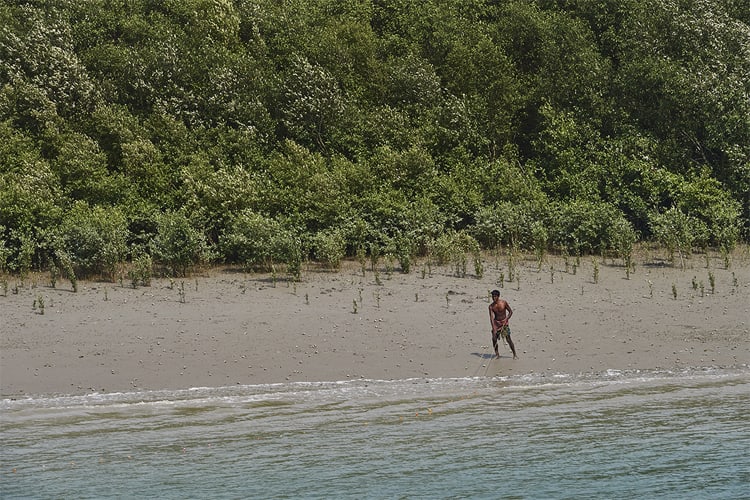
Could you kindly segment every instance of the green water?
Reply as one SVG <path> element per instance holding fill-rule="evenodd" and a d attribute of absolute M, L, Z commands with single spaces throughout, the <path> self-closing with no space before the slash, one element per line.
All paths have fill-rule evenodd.
<path fill-rule="evenodd" d="M 679 373 L 609 373 L 579 376 L 380 381 L 277 385 L 1 401 L 0 497 L 4 498 L 616 498 L 747 498 L 750 484 L 750 369 L 743 367 L 731 371 L 696 370 Z"/>

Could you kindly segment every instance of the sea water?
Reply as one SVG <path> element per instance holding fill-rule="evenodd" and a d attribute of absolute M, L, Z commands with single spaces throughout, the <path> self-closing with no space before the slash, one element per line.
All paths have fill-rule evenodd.
<path fill-rule="evenodd" d="M 596 374 L 381 381 L 367 380 L 321 383 L 305 383 L 5 400 L 1 402 L 0 498 L 586 498 L 750 498 L 750 368 L 743 366 L 732 369 L 696 369 L 677 372 L 607 372 Z"/>

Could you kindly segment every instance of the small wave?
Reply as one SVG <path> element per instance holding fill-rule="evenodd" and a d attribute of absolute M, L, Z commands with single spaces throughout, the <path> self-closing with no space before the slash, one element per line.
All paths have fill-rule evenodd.
<path fill-rule="evenodd" d="M 316 399 L 413 397 L 428 394 L 452 393 L 500 387 L 514 390 L 532 387 L 609 383 L 645 382 L 664 379 L 686 380 L 710 377 L 717 378 L 750 376 L 750 365 L 744 364 L 730 368 L 699 367 L 676 370 L 659 369 L 649 370 L 617 370 L 611 369 L 597 373 L 530 373 L 510 376 L 445 378 L 418 378 L 391 380 L 366 379 L 316 382 L 299 382 L 213 387 L 199 387 L 175 390 L 157 390 L 77 395 L 32 396 L 24 398 L 0 400 L 0 411 L 13 411 L 36 408 L 81 408 L 145 406 L 159 407 L 208 404 L 247 404 L 278 401 L 295 401 Z"/>

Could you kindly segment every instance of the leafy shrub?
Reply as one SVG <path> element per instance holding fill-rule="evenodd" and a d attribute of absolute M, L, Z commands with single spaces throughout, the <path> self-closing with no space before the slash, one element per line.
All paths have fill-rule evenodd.
<path fill-rule="evenodd" d="M 62 275 L 68 279 L 71 283 L 74 292 L 77 292 L 77 278 L 71 257 L 63 250 L 58 252 L 58 258 L 60 262 L 62 270 Z"/>
<path fill-rule="evenodd" d="M 241 263 L 247 271 L 256 267 L 268 270 L 276 263 L 284 263 L 291 267 L 292 274 L 296 274 L 294 269 L 299 267 L 301 260 L 301 250 L 299 240 L 292 231 L 286 228 L 278 221 L 249 210 L 246 210 L 234 216 L 220 240 L 220 246 L 226 258 L 231 261 Z"/>
<path fill-rule="evenodd" d="M 415 255 L 417 246 L 416 241 L 411 237 L 405 234 L 399 234 L 388 242 L 385 246 L 384 250 L 385 254 L 396 258 L 399 262 L 399 264 L 403 273 L 408 274 L 411 269 L 411 265 Z"/>
<path fill-rule="evenodd" d="M 632 250 L 638 236 L 631 223 L 623 217 L 616 217 L 609 230 L 608 243 L 608 248 L 612 250 L 616 256 L 625 260 L 626 264 L 629 264 L 632 254 Z"/>
<path fill-rule="evenodd" d="M 185 276 L 190 268 L 200 263 L 210 259 L 210 251 L 204 236 L 199 230 L 194 227 L 186 215 L 181 212 L 168 212 L 158 216 L 157 233 L 153 240 L 153 253 L 168 269 L 170 273 L 181 276 Z"/>
<path fill-rule="evenodd" d="M 677 206 L 683 213 L 701 221 L 705 227 L 705 233 L 700 234 L 701 238 L 695 238 L 693 245 L 701 245 L 710 244 L 730 251 L 736 244 L 740 236 L 741 221 L 740 217 L 741 211 L 740 204 L 731 198 L 729 194 L 716 179 L 709 178 L 705 173 L 696 179 L 681 186 Z"/>
<path fill-rule="evenodd" d="M 36 247 L 36 243 L 33 237 L 27 234 L 19 234 L 20 245 L 19 250 L 16 260 L 15 268 L 21 277 L 25 278 L 31 270 L 33 259 Z"/>
<path fill-rule="evenodd" d="M 344 258 L 346 250 L 346 241 L 341 231 L 336 229 L 330 229 L 320 232 L 314 235 L 312 240 L 313 248 L 316 259 L 326 267 L 332 269 L 339 269 L 341 260 Z"/>
<path fill-rule="evenodd" d="M 533 247 L 540 265 L 548 245 L 549 233 L 543 221 L 535 220 L 531 223 L 530 233 L 533 243 Z"/>
<path fill-rule="evenodd" d="M 58 251 L 63 251 L 67 254 L 78 273 L 85 276 L 97 273 L 101 273 L 114 280 L 118 264 L 124 260 L 127 253 L 126 239 L 128 234 L 126 218 L 119 209 L 106 207 L 90 207 L 86 202 L 77 202 L 63 220 L 58 232 Z"/>
<path fill-rule="evenodd" d="M 546 219 L 546 209 L 541 205 L 529 202 L 517 204 L 505 201 L 490 207 L 482 207 L 475 214 L 476 223 L 471 229 L 471 233 L 484 248 L 492 248 L 502 245 L 528 250 L 537 248 L 540 243 L 545 243 L 549 236 L 544 234 L 544 226 Z"/>
<path fill-rule="evenodd" d="M 680 258 L 691 254 L 694 247 L 707 240 L 708 229 L 703 222 L 685 213 L 675 206 L 662 213 L 655 212 L 650 215 L 650 225 L 653 236 L 658 243 L 667 249 L 670 261 L 673 261 L 675 252 L 679 252 Z"/>
<path fill-rule="evenodd" d="M 550 243 L 556 248 L 566 249 L 576 254 L 587 253 L 601 253 L 611 248 L 613 241 L 612 232 L 617 228 L 623 228 L 626 222 L 623 215 L 616 207 L 604 202 L 583 200 L 574 200 L 569 202 L 557 203 L 552 206 L 549 225 L 550 237 Z"/>
<path fill-rule="evenodd" d="M 10 249 L 5 243 L 5 239 L 0 238 L 0 273 L 5 273 L 8 269 L 8 258 L 10 255 Z M 0 234 L 4 233 L 3 232 L 3 228 L 4 227 L 0 226 Z"/>
<path fill-rule="evenodd" d="M 444 232 L 448 217 L 428 198 L 419 198 L 406 206 L 402 215 L 401 230 L 396 234 L 397 244 L 397 255 L 400 259 L 407 256 L 412 257 L 417 254 L 422 255 L 426 254 L 432 241 Z"/>
<path fill-rule="evenodd" d="M 725 203 L 713 205 L 705 214 L 708 220 L 709 237 L 712 243 L 721 249 L 728 252 L 734 248 L 740 239 L 741 229 L 740 204 L 728 199 Z"/>
<path fill-rule="evenodd" d="M 467 253 L 474 257 L 475 271 L 477 275 L 482 275 L 480 250 L 480 246 L 476 239 L 466 232 L 449 231 L 442 235 L 436 239 L 433 249 L 433 254 L 438 264 L 452 264 L 456 276 L 463 277 L 466 275 L 467 260 Z"/>
<path fill-rule="evenodd" d="M 145 252 L 138 252 L 132 260 L 132 266 L 128 274 L 128 275 L 135 289 L 139 284 L 143 286 L 150 286 L 153 269 L 153 261 L 151 256 Z"/>
<path fill-rule="evenodd" d="M 5 228 L 2 226 L 0 226 L 0 274 L 4 272 L 8 269 L 8 261 L 10 254 L 10 250 L 7 245 L 4 237 L 1 237 L 5 232 Z"/>

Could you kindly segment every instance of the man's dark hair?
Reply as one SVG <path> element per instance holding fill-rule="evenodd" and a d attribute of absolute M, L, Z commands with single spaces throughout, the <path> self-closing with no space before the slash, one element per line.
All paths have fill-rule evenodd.
<path fill-rule="evenodd" d="M 491 295 L 494 296 L 499 296 L 500 294 L 501 293 L 497 290 L 492 290 Z"/>

